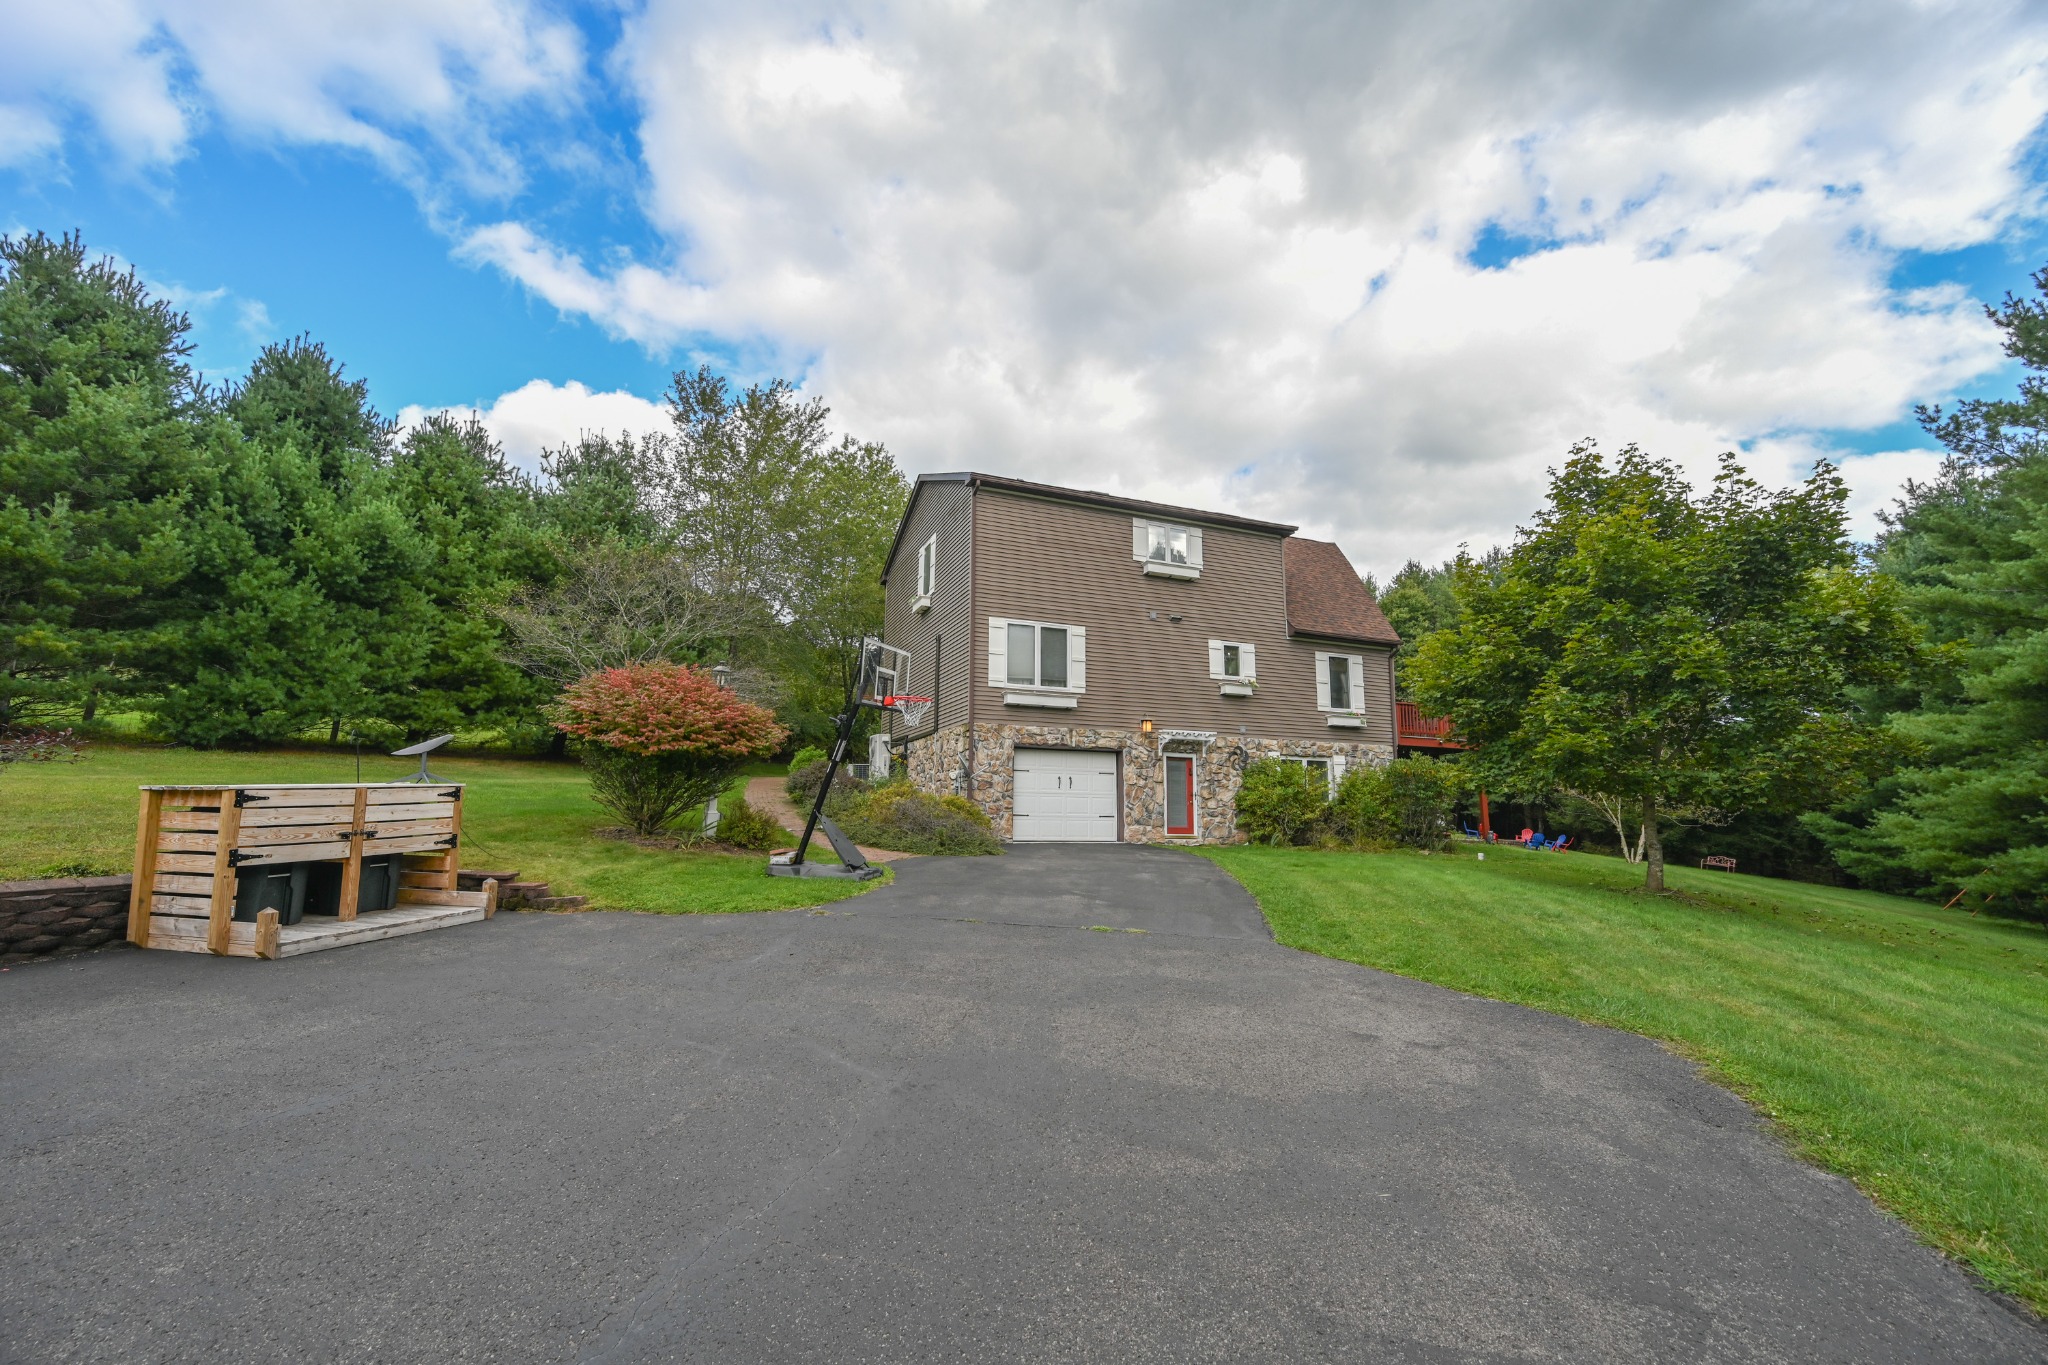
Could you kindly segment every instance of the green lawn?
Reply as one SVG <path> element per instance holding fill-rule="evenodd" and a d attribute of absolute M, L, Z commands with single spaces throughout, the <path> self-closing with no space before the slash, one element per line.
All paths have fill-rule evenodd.
<path fill-rule="evenodd" d="M 1282 944 L 1474 993 L 1662 1039 L 1763 1109 L 1803 1156 L 1844 1175 L 1995 1286 L 2048 1313 L 2048 934 L 2038 927 L 1978 918 L 1880 894 L 1673 868 L 1674 897 L 1653 898 L 1636 891 L 1642 872 L 1613 859 L 1506 849 L 1445 855 L 1329 853 L 1234 846 L 1202 850 L 1255 894 Z"/>
<path fill-rule="evenodd" d="M 467 867 L 519 871 L 525 879 L 549 882 L 555 893 L 586 895 L 594 908 L 679 912 L 723 912 L 793 908 L 839 900 L 886 881 L 860 884 L 767 877 L 764 856 L 658 851 L 592 836 L 593 829 L 617 823 L 591 802 L 581 769 L 573 763 L 526 759 L 436 756 L 435 775 L 466 783 L 463 862 Z M 132 863 L 138 785 L 148 784 L 355 781 L 353 755 L 321 750 L 236 753 L 94 744 L 81 762 L 15 765 L 0 777 L 0 881 L 81 872 L 125 873 Z M 407 775 L 408 762 L 377 755 L 363 759 L 363 780 L 394 780 Z"/>

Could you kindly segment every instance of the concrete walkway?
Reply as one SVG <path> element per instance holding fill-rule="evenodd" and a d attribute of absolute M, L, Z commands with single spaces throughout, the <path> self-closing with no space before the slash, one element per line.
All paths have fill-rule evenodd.
<path fill-rule="evenodd" d="M 999 858 L 911 860 L 890 887 L 816 911 L 710 917 L 502 914 L 485 924 L 272 963 L 117 950 L 0 973 L 0 1358 L 26 1361 L 965 1362 L 2045 1361 L 2048 1341 L 1840 1181 L 1793 1161 L 1738 1102 L 1649 1041 L 1278 948 L 1246 895 L 1205 860 L 1164 849 L 1029 847 Z"/>

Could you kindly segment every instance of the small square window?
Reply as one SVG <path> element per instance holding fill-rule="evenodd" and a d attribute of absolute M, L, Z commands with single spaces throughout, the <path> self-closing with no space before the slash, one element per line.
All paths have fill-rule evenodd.
<path fill-rule="evenodd" d="M 1237 678 L 1242 676 L 1241 646 L 1234 644 L 1225 644 L 1222 649 L 1223 659 L 1223 672 L 1226 677 Z"/>
<path fill-rule="evenodd" d="M 1161 525 L 1149 526 L 1149 540 L 1148 557 L 1155 561 L 1185 566 L 1190 562 L 1188 552 L 1188 533 L 1186 528 Z"/>
<path fill-rule="evenodd" d="M 935 577 L 936 536 L 926 541 L 919 549 L 917 576 L 917 596 L 928 598 L 932 595 Z"/>

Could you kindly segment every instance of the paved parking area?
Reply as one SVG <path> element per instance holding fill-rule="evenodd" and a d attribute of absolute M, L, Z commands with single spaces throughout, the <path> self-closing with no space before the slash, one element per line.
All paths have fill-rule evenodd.
<path fill-rule="evenodd" d="M 893 886 L 824 911 L 694 919 L 616 914 L 530 915 L 270 964 L 122 950 L 0 974 L 0 1359 L 30 1361 L 1248 1361 L 2048 1361 L 2048 1341 L 1840 1182 L 1789 1159 L 1738 1103 L 1649 1042 L 1278 948 L 1244 893 L 1205 861 L 1169 850 L 1036 847 L 996 860 L 913 859 Z"/>

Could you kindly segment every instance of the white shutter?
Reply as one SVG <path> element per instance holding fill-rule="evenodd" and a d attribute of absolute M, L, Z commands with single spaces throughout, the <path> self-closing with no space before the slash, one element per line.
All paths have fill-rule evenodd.
<path fill-rule="evenodd" d="M 1212 639 L 1208 642 L 1209 674 L 1212 679 L 1226 679 L 1224 652 L 1224 642 Z"/>
<path fill-rule="evenodd" d="M 1331 695 L 1328 662 L 1331 656 L 1326 653 L 1316 653 L 1315 658 L 1315 667 L 1317 706 L 1324 711 L 1331 709 Z"/>
<path fill-rule="evenodd" d="M 988 679 L 990 684 L 999 687 L 1008 685 L 1007 648 L 1007 620 L 1000 618 L 989 618 L 989 668 Z"/>
<path fill-rule="evenodd" d="M 1363 656 L 1348 656 L 1349 669 L 1352 697 L 1351 710 L 1362 715 L 1366 712 L 1364 664 Z"/>
<path fill-rule="evenodd" d="M 1243 680 L 1255 680 L 1257 676 L 1255 646 L 1243 643 L 1240 647 L 1240 675 Z"/>
<path fill-rule="evenodd" d="M 1148 557 L 1149 547 L 1149 523 L 1141 519 L 1133 519 L 1133 557 L 1142 561 Z"/>
<path fill-rule="evenodd" d="M 1333 755 L 1331 762 L 1331 781 L 1333 790 L 1343 779 L 1346 768 L 1346 757 L 1342 752 L 1338 752 Z"/>
<path fill-rule="evenodd" d="M 1086 690 L 1086 659 L 1085 628 L 1075 626 L 1068 629 L 1069 670 L 1068 675 L 1069 687 L 1076 691 Z"/>
<path fill-rule="evenodd" d="M 1203 565 L 1203 532 L 1196 528 L 1189 528 L 1187 532 L 1187 550 L 1189 566 L 1199 570 Z"/>

